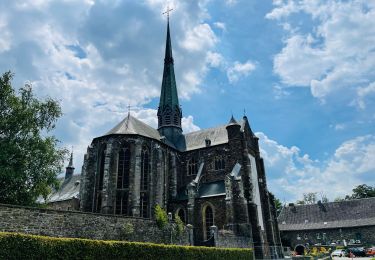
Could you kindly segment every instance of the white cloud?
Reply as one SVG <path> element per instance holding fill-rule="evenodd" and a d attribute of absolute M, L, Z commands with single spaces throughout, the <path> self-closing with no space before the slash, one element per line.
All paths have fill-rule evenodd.
<path fill-rule="evenodd" d="M 274 58 L 274 70 L 280 77 L 283 83 L 290 86 L 310 87 L 313 96 L 323 101 L 330 97 L 335 97 L 339 94 L 341 99 L 347 104 L 357 98 L 363 101 L 363 97 L 359 97 L 360 93 L 357 89 L 361 87 L 366 88 L 375 82 L 375 54 L 373 44 L 375 40 L 375 5 L 373 1 L 311 1 L 307 0 L 299 1 L 279 1 L 274 1 L 275 8 L 265 16 L 269 19 L 274 19 L 289 26 L 285 27 L 287 33 L 283 49 Z M 363 103 L 357 101 L 356 104 L 363 108 Z M 292 15 L 296 13 L 302 14 L 298 18 Z M 311 28 L 303 25 L 311 23 Z M 364 96 L 370 93 L 365 91 Z"/>
<path fill-rule="evenodd" d="M 241 77 L 245 77 L 249 75 L 254 69 L 255 71 L 256 66 L 254 63 L 249 60 L 244 63 L 241 63 L 237 61 L 233 63 L 233 65 L 228 68 L 227 69 L 227 76 L 230 83 L 234 83 L 238 81 Z"/>
<path fill-rule="evenodd" d="M 225 63 L 224 57 L 219 53 L 215 52 L 208 52 L 206 58 L 206 62 L 212 67 L 219 67 Z"/>
<path fill-rule="evenodd" d="M 224 31 L 226 31 L 226 27 L 225 23 L 221 22 L 215 22 L 214 25 L 215 27 L 220 29 Z"/>
<path fill-rule="evenodd" d="M 64 115 L 58 122 L 55 134 L 62 141 L 62 145 L 67 147 L 74 146 L 77 171 L 83 161 L 83 154 L 93 138 L 105 133 L 126 116 L 128 104 L 135 107 L 132 111 L 139 119 L 155 127 L 157 123 L 156 111 L 152 109 L 142 109 L 144 105 L 160 95 L 165 42 L 166 20 L 160 12 L 166 1 L 151 0 L 142 4 L 132 1 L 100 2 L 84 1 L 45 1 L 39 0 L 31 2 L 0 1 L 0 71 L 10 70 L 16 74 L 14 85 L 19 86 L 25 81 L 30 80 L 36 93 L 41 97 L 50 96 L 60 100 Z M 200 85 L 207 72 L 221 54 L 213 51 L 218 40 L 208 24 L 199 22 L 207 15 L 204 2 L 175 2 L 173 14 L 180 18 L 171 22 L 171 32 L 177 84 L 180 98 L 187 98 L 200 91 Z M 199 129 L 193 122 L 193 117 L 187 116 L 183 121 L 183 129 L 187 132 Z"/>
<path fill-rule="evenodd" d="M 196 26 L 187 31 L 184 39 L 181 43 L 182 47 L 183 47 L 189 51 L 200 51 L 209 49 L 214 46 L 217 41 L 217 37 L 216 36 L 209 25 L 205 23 L 203 24 L 199 24 Z"/>
<path fill-rule="evenodd" d="M 290 147 L 283 146 L 275 141 L 268 138 L 265 134 L 260 132 L 255 134 L 260 138 L 261 155 L 264 157 L 267 177 L 270 190 L 275 193 L 278 198 L 289 201 L 295 201 L 302 198 L 303 193 L 316 192 L 325 194 L 332 200 L 337 197 L 351 194 L 351 190 L 357 185 L 365 183 L 372 185 L 375 183 L 370 183 L 368 178 L 375 170 L 375 162 L 373 159 L 375 152 L 375 136 L 371 135 L 362 136 L 354 138 L 342 143 L 336 150 L 333 155 L 329 156 L 327 160 L 322 162 L 311 159 L 308 154 L 302 154 L 300 149 L 294 146 Z"/>

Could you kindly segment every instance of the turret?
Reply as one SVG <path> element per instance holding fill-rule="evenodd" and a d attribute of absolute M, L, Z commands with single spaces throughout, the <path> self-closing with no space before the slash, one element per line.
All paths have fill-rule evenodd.
<path fill-rule="evenodd" d="M 75 169 L 73 165 L 73 152 L 71 152 L 71 154 L 68 166 L 66 167 L 65 180 L 66 180 L 72 177 L 74 173 L 74 169 Z"/>
<path fill-rule="evenodd" d="M 241 127 L 234 118 L 233 115 L 232 116 L 227 126 L 226 126 L 228 137 L 228 141 L 229 141 L 240 138 L 240 133 Z"/>

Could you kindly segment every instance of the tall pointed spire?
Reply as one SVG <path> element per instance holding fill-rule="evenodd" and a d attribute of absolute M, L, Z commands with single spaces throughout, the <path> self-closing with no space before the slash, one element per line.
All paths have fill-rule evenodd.
<path fill-rule="evenodd" d="M 181 123 L 182 113 L 179 104 L 177 89 L 174 70 L 174 61 L 172 53 L 172 48 L 170 32 L 169 19 L 168 15 L 167 29 L 166 46 L 165 51 L 164 66 L 160 100 L 159 104 L 158 113 L 158 129 L 161 135 L 165 136 L 168 140 L 175 144 L 182 132 Z"/>

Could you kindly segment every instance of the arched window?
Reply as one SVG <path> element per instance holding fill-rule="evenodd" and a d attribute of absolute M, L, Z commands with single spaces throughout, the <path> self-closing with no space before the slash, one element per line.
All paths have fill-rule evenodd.
<path fill-rule="evenodd" d="M 224 170 L 225 168 L 225 161 L 223 157 L 219 156 L 218 155 L 215 159 L 215 170 Z"/>
<path fill-rule="evenodd" d="M 209 205 L 208 205 L 203 208 L 202 217 L 203 215 L 203 223 L 204 239 L 206 240 L 210 238 L 211 237 L 210 228 L 210 227 L 214 225 L 214 213 L 213 208 Z"/>
<path fill-rule="evenodd" d="M 176 213 L 184 223 L 186 223 L 185 214 L 185 213 L 184 209 L 180 208 L 179 208 Z"/>
<path fill-rule="evenodd" d="M 141 190 L 145 191 L 148 190 L 149 169 L 149 152 L 145 149 L 142 150 L 141 159 Z"/>
<path fill-rule="evenodd" d="M 194 157 L 190 159 L 187 164 L 187 174 L 188 176 L 192 175 L 196 175 L 198 170 L 197 166 L 197 162 L 195 158 L 196 157 Z"/>
<path fill-rule="evenodd" d="M 124 215 L 129 215 L 129 186 L 130 164 L 130 158 L 131 154 L 130 151 L 130 147 L 126 144 L 119 150 L 118 157 L 118 161 L 117 184 L 116 198 L 115 209 L 115 214 Z"/>
<path fill-rule="evenodd" d="M 117 184 L 117 188 L 120 189 L 125 189 L 129 187 L 129 180 L 130 160 L 130 150 L 128 146 L 125 146 L 120 150 L 118 160 L 118 169 Z"/>
<path fill-rule="evenodd" d="M 140 191 L 141 189 L 140 196 L 140 216 L 144 218 L 148 218 L 149 216 L 149 198 L 148 194 L 149 184 L 150 166 L 150 162 L 149 153 L 147 149 L 148 148 L 143 148 L 141 154 L 141 174 Z"/>
<path fill-rule="evenodd" d="M 102 193 L 104 180 L 104 176 L 105 156 L 105 151 L 106 147 L 104 146 L 101 150 L 99 157 L 99 163 L 98 172 L 97 176 L 96 183 L 95 202 L 95 206 L 94 210 L 95 212 L 99 212 L 101 211 Z"/>
<path fill-rule="evenodd" d="M 148 218 L 149 216 L 149 207 L 148 194 L 146 193 L 141 193 L 140 204 L 140 216 L 144 218 Z"/>

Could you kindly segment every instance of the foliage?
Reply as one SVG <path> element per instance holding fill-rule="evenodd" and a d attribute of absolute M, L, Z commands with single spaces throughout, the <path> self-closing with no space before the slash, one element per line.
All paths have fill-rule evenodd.
<path fill-rule="evenodd" d="M 155 208 L 155 215 L 156 223 L 159 228 L 159 229 L 163 229 L 168 223 L 168 219 L 167 212 L 162 208 L 158 205 L 156 205 Z"/>
<path fill-rule="evenodd" d="M 12 259 L 180 259 L 252 259 L 252 249 L 219 248 L 195 247 L 133 242 L 105 241 L 83 239 L 63 238 L 55 238 L 31 235 L 12 233 L 0 233 L 0 259 L 9 259 L 10 255 Z"/>
<path fill-rule="evenodd" d="M 40 100 L 34 97 L 31 86 L 27 85 L 19 90 L 17 95 L 11 84 L 13 76 L 11 72 L 6 72 L 0 78 L 0 188 L 0 203 L 30 205 L 34 204 L 37 197 L 41 195 L 45 197 L 50 193 L 51 187 L 57 187 L 58 183 L 56 177 L 61 170 L 62 165 L 66 150 L 57 148 L 58 140 L 53 136 L 47 136 L 48 133 L 55 128 L 55 124 L 57 120 L 62 114 L 61 109 L 57 101 L 50 98 L 44 100 Z"/>
<path fill-rule="evenodd" d="M 128 238 L 129 236 L 133 235 L 134 231 L 134 225 L 132 223 L 129 222 L 125 223 L 122 227 L 122 228 L 121 232 L 124 237 L 124 238 Z"/>
<path fill-rule="evenodd" d="M 358 199 L 362 198 L 375 197 L 375 187 L 372 187 L 365 184 L 361 184 L 363 185 L 359 185 L 352 190 L 353 192 L 352 196 L 351 194 L 351 199 Z"/>
<path fill-rule="evenodd" d="M 179 214 L 175 214 L 175 218 L 176 230 L 176 234 L 177 236 L 181 236 L 183 234 L 185 227 L 184 223 L 178 215 Z"/>
<path fill-rule="evenodd" d="M 271 200 L 273 200 L 275 207 L 277 216 L 279 216 L 280 213 L 283 207 L 282 203 L 279 199 L 275 197 L 273 193 L 269 192 L 269 193 Z"/>

